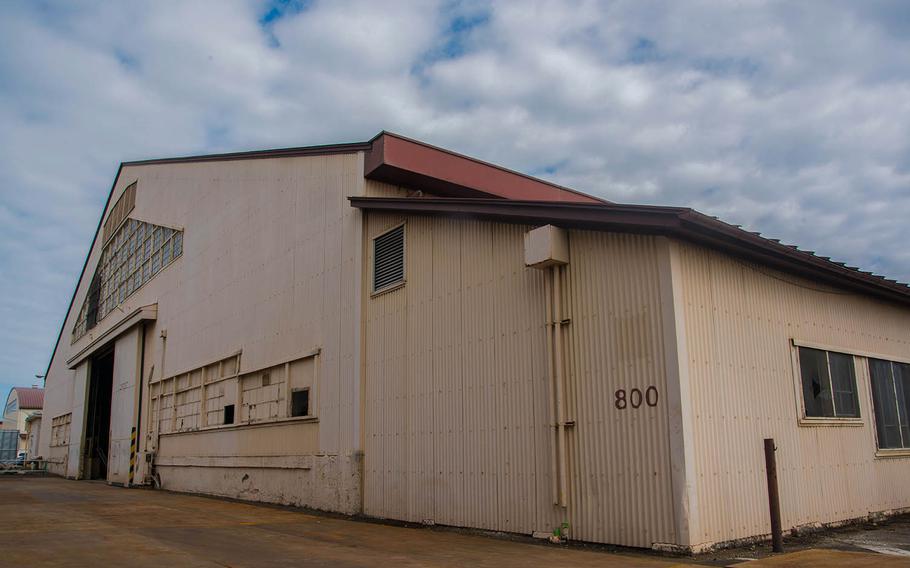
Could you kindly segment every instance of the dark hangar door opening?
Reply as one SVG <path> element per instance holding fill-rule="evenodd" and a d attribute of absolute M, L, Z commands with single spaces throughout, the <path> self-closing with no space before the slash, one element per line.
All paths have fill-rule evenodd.
<path fill-rule="evenodd" d="M 103 354 L 94 357 L 90 363 L 90 373 L 87 416 L 84 450 L 84 476 L 88 479 L 107 479 L 110 438 L 111 410 L 113 383 L 114 350 L 111 349 Z"/>

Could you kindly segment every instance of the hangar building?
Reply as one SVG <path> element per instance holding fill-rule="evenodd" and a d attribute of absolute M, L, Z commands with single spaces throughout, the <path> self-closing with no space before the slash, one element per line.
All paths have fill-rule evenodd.
<path fill-rule="evenodd" d="M 641 547 L 695 550 L 770 533 L 762 439 L 775 438 L 784 529 L 910 509 L 910 288 L 734 227 L 687 208 L 615 204 L 388 132 L 369 142 L 121 163 L 48 367 L 40 452 L 59 475 L 296 505 L 365 516 L 521 533 L 548 532 L 567 521 L 572 539 Z"/>

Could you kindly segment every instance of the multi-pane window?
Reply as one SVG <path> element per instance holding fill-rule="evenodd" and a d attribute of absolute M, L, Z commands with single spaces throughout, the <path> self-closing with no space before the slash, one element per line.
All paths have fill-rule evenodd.
<path fill-rule="evenodd" d="M 853 356 L 845 354 L 803 347 L 799 347 L 799 359 L 805 417 L 810 418 L 856 418 L 860 416 Z"/>
<path fill-rule="evenodd" d="M 73 331 L 73 341 L 83 336 L 118 305 L 122 303 L 162 269 L 182 254 L 184 232 L 128 218 L 106 242 L 97 268 Z"/>
<path fill-rule="evenodd" d="M 69 445 L 71 427 L 72 413 L 66 414 L 53 418 L 52 423 L 52 435 L 50 445 L 51 447 Z"/>
<path fill-rule="evenodd" d="M 878 446 L 881 449 L 910 449 L 910 364 L 874 359 L 870 359 L 869 363 Z"/>

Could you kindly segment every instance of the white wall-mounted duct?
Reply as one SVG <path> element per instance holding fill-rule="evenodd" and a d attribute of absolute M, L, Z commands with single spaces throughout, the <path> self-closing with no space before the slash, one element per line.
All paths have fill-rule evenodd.
<path fill-rule="evenodd" d="M 548 373 L 550 398 L 548 406 L 551 426 L 553 430 L 551 449 L 551 472 L 553 503 L 562 507 L 567 507 L 568 481 L 568 468 L 566 428 L 572 424 L 566 420 L 563 349 L 563 326 L 569 322 L 563 317 L 561 281 L 562 275 L 562 267 L 569 262 L 568 236 L 565 230 L 551 225 L 546 225 L 525 233 L 525 262 L 527 266 L 547 271 L 546 278 L 546 294 Z"/>

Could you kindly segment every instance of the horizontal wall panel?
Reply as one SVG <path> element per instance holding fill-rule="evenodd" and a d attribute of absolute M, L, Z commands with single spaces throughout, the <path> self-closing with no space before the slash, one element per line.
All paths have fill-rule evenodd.
<path fill-rule="evenodd" d="M 272 424 L 233 427 L 162 435 L 159 442 L 159 458 L 194 457 L 214 457 L 285 456 L 306 455 L 318 453 L 319 423 L 293 420 Z"/>

